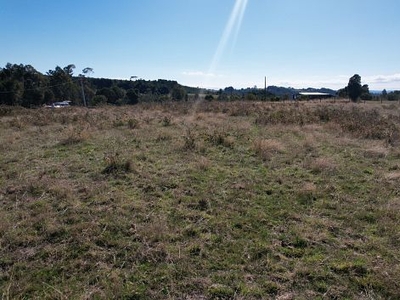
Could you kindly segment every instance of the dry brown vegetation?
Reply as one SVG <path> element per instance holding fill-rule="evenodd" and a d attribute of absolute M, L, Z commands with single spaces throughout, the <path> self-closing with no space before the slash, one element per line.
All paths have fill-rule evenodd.
<path fill-rule="evenodd" d="M 400 299 L 400 133 L 400 108 L 397 104 L 301 103 L 225 102 L 175 103 L 121 107 L 46 109 L 31 110 L 0 106 L 0 291 L 3 299 L 326 299 Z"/>

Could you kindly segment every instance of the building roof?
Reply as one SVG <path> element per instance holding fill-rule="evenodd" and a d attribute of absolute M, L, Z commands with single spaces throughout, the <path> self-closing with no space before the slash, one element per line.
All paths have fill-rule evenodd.
<path fill-rule="evenodd" d="M 332 95 L 328 93 L 316 92 L 299 92 L 300 95 L 309 96 L 332 96 Z"/>

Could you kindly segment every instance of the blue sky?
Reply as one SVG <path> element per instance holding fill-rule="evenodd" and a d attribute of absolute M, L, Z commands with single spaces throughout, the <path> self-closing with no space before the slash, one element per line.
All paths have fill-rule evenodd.
<path fill-rule="evenodd" d="M 0 0 L 0 36 L 2 43 L 0 50 L 0 67 L 5 66 L 7 62 L 29 64 L 44 73 L 57 66 L 76 65 L 76 75 L 86 66 L 94 69 L 94 77 L 129 79 L 133 75 L 147 80 L 160 79 L 176 80 L 183 85 L 217 88 L 232 86 L 239 88 L 264 86 L 264 75 L 268 80 L 268 85 L 302 88 L 311 87 L 326 87 L 336 89 L 346 86 L 351 75 L 360 74 L 363 84 L 368 84 L 371 89 L 400 89 L 400 20 L 398 16 L 400 1 L 394 0 L 157 0 Z"/>

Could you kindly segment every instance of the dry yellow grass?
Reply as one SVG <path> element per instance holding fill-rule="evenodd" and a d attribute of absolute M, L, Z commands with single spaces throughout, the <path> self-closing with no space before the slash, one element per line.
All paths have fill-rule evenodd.
<path fill-rule="evenodd" d="M 309 162 L 309 166 L 308 166 L 311 170 L 312 172 L 319 173 L 325 173 L 332 174 L 337 171 L 337 165 L 332 158 L 326 157 L 317 157 Z"/>
<path fill-rule="evenodd" d="M 253 146 L 252 144 L 253 149 L 257 155 L 261 157 L 264 160 L 268 160 L 272 158 L 275 154 L 282 153 L 286 150 L 285 149 L 284 145 L 279 141 L 275 139 L 257 139 L 253 141 Z"/>

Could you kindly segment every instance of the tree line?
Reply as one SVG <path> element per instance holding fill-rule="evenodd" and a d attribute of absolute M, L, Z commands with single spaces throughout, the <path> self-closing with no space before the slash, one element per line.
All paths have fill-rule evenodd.
<path fill-rule="evenodd" d="M 102 78 L 90 78 L 93 68 L 86 68 L 77 76 L 74 75 L 75 65 L 71 64 L 64 67 L 57 66 L 53 69 L 43 74 L 30 65 L 8 63 L 4 68 L 0 68 L 0 105 L 15 105 L 27 107 L 36 107 L 60 101 L 69 101 L 75 105 L 88 105 L 111 104 L 121 105 L 126 104 L 135 104 L 141 101 L 155 101 L 174 100 L 179 101 L 184 100 L 187 96 L 187 92 L 184 87 L 180 85 L 175 81 L 165 80 L 147 81 L 142 79 L 136 80 L 118 80 Z"/>

